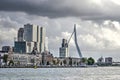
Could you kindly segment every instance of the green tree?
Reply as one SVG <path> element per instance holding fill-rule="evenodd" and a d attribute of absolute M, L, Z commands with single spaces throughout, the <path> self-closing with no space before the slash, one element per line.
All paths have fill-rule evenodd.
<path fill-rule="evenodd" d="M 77 67 L 79 64 L 79 62 L 77 62 Z"/>
<path fill-rule="evenodd" d="M 72 66 L 72 59 L 73 58 L 69 57 L 69 65 Z"/>
<path fill-rule="evenodd" d="M 62 66 L 62 62 L 60 62 L 61 67 Z"/>
<path fill-rule="evenodd" d="M 53 58 L 52 63 L 53 61 L 53 65 L 56 65 L 56 62 Z"/>
<path fill-rule="evenodd" d="M 58 65 L 60 61 L 58 60 L 60 59 L 55 60 L 53 59 L 52 61 L 54 65 Z"/>
<path fill-rule="evenodd" d="M 20 61 L 17 61 L 17 66 L 20 66 Z"/>
<path fill-rule="evenodd" d="M 60 61 L 61 60 L 57 59 L 56 64 L 59 64 Z"/>
<path fill-rule="evenodd" d="M 74 65 L 76 65 L 76 61 L 74 61 Z"/>
<path fill-rule="evenodd" d="M 96 62 L 95 61 L 91 56 L 89 59 L 88 57 L 87 63 L 88 61 L 88 65 L 92 65 Z"/>
<path fill-rule="evenodd" d="M 67 61 L 65 60 L 63 60 L 64 65 L 66 65 Z"/>
<path fill-rule="evenodd" d="M 8 55 L 6 53 L 3 57 L 3 63 L 4 61 L 7 66 Z"/>
<path fill-rule="evenodd" d="M 47 65 L 50 65 L 49 61 L 47 61 Z"/>
<path fill-rule="evenodd" d="M 87 58 L 82 58 L 81 61 L 82 63 L 86 63 L 87 65 Z"/>
<path fill-rule="evenodd" d="M 13 60 L 10 60 L 8 65 L 11 66 L 15 65 L 14 64 Z"/>
<path fill-rule="evenodd" d="M 31 62 L 34 66 L 35 62 L 35 59 L 33 58 L 32 57 Z"/>

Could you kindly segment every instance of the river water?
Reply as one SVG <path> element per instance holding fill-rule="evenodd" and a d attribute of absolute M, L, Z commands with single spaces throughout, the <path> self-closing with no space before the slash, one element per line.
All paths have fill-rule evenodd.
<path fill-rule="evenodd" d="M 120 67 L 94 67 L 90 68 L 36 68 L 38 69 L 30 68 L 0 68 L 0 80 L 120 80 Z"/>

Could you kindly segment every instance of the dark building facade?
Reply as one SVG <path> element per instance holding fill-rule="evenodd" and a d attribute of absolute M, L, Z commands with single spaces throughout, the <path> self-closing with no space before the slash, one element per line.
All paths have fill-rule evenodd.
<path fill-rule="evenodd" d="M 18 36 L 17 37 L 18 41 L 23 41 L 24 39 L 23 35 L 24 37 L 24 28 L 19 28 L 18 32 Z"/>
<path fill-rule="evenodd" d="M 26 42 L 15 42 L 14 48 L 14 52 L 17 53 L 26 53 Z"/>
<path fill-rule="evenodd" d="M 66 39 L 62 39 L 62 43 L 60 48 L 59 49 L 59 57 L 68 57 L 69 56 L 68 51 L 68 44 Z"/>
<path fill-rule="evenodd" d="M 2 49 L 3 52 L 7 52 L 12 48 L 9 46 L 3 46 Z"/>

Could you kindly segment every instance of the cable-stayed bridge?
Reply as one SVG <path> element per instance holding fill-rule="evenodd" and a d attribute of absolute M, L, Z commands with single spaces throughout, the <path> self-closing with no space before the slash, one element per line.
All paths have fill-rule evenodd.
<path fill-rule="evenodd" d="M 69 43 L 73 35 L 74 35 L 74 40 L 76 48 L 80 58 L 82 58 L 83 57 L 80 49 L 77 41 L 77 33 L 76 28 L 76 24 L 74 24 L 74 28 L 73 32 L 70 37 L 68 41 L 68 46 L 69 44 Z"/>

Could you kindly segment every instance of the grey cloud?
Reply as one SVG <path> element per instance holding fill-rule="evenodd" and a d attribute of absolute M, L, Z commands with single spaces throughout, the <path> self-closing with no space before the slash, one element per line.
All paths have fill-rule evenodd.
<path fill-rule="evenodd" d="M 120 15 L 119 16 L 120 11 L 120 7 L 114 3 L 110 1 L 106 0 L 100 2 L 102 3 L 100 5 L 96 3 L 92 2 L 95 0 L 89 0 L 91 1 L 85 0 L 1 0 L 0 3 L 0 11 L 13 11 L 26 12 L 26 13 L 35 15 L 46 16 L 50 18 L 67 17 L 71 16 L 75 17 L 79 17 L 83 19 L 92 20 L 97 20 L 112 19 L 119 20 L 119 18 L 118 18 Z"/>
<path fill-rule="evenodd" d="M 13 44 L 14 38 L 15 36 L 16 38 L 16 31 L 18 27 L 19 24 L 15 21 L 13 21 L 8 15 L 4 16 L 6 15 L 0 15 L 0 50 L 2 46 L 7 45 L 12 45 L 13 47 L 14 42 Z"/>
<path fill-rule="evenodd" d="M 48 1 L 34 0 L 35 1 L 31 0 L 19 0 L 21 1 L 15 0 L 8 1 L 6 0 L 1 0 L 0 5 L 0 10 L 3 11 L 21 11 L 25 12 L 29 14 L 33 14 L 43 16 L 54 17 L 58 17 L 59 16 L 65 13 L 63 10 L 62 13 L 62 14 L 60 12 L 62 11 L 57 10 L 58 9 L 55 9 L 57 5 L 54 4 L 60 4 L 61 2 L 60 1 L 56 1 L 54 0 Z"/>

